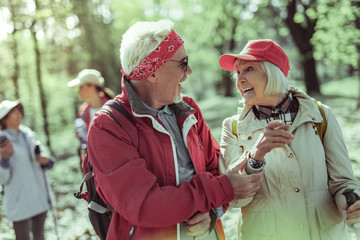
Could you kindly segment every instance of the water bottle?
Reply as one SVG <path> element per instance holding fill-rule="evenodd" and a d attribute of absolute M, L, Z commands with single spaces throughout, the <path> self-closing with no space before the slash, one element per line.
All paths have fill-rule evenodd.
<path fill-rule="evenodd" d="M 81 144 L 81 148 L 84 149 L 88 148 L 87 147 L 87 130 L 86 125 L 83 119 L 81 118 L 76 118 L 74 122 L 75 128 L 79 138 Z"/>

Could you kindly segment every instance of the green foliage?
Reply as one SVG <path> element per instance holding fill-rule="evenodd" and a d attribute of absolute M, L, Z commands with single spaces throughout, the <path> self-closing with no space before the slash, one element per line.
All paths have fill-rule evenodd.
<path fill-rule="evenodd" d="M 303 14 L 299 13 L 296 13 L 294 17 L 294 21 L 297 23 L 301 23 L 305 22 L 305 18 Z"/>
<path fill-rule="evenodd" d="M 357 67 L 359 56 L 356 50 L 356 45 L 359 44 L 360 34 L 360 29 L 356 29 L 355 22 L 355 18 L 356 16 L 360 17 L 359 9 L 354 6 L 351 6 L 351 1 L 345 0 L 341 0 L 339 1 L 322 1 L 318 6 L 319 17 L 316 28 L 316 32 L 312 40 L 313 44 L 316 46 L 315 57 L 317 60 L 323 59 L 325 63 L 330 64 L 334 62 L 340 62 L 350 64 L 355 67 Z"/>

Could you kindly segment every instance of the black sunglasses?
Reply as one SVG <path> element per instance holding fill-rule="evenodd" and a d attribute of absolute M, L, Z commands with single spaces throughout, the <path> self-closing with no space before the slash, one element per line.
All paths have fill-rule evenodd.
<path fill-rule="evenodd" d="M 177 60 L 171 60 L 171 59 L 168 61 L 176 62 L 180 63 L 180 65 L 183 71 L 186 72 L 187 72 L 188 66 L 188 56 L 185 57 L 185 58 L 179 61 Z"/>

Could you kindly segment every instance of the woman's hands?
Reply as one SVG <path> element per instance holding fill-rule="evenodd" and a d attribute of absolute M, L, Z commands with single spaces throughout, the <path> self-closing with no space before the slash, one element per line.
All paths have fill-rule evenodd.
<path fill-rule="evenodd" d="M 355 203 L 350 206 L 349 206 L 346 204 L 342 204 L 341 207 L 344 210 L 346 210 L 346 220 L 348 225 L 354 224 L 360 222 L 360 200 L 357 200 Z"/>
<path fill-rule="evenodd" d="M 49 158 L 41 156 L 38 156 L 35 158 L 38 163 L 43 166 L 48 164 L 50 160 Z"/>
<path fill-rule="evenodd" d="M 283 147 L 287 144 L 289 144 L 294 137 L 294 135 L 287 131 L 290 127 L 290 124 L 285 125 L 281 120 L 277 120 L 271 122 L 264 127 L 263 131 L 259 137 L 257 141 L 253 147 L 250 154 L 251 157 L 256 160 L 260 160 L 264 159 L 265 155 L 273 149 Z"/>
<path fill-rule="evenodd" d="M 13 146 L 11 141 L 7 140 L 7 142 L 3 144 L 4 145 L 0 147 L 0 152 L 2 160 L 3 159 L 8 159 L 13 153 Z"/>

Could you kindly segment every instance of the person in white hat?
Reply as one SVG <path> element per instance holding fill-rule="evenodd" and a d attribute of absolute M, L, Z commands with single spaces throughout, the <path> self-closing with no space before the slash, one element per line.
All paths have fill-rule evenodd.
<path fill-rule="evenodd" d="M 5 100 L 0 103 L 0 123 L 1 127 L 0 134 L 0 183 L 4 188 L 4 202 L 6 214 L 9 220 L 13 222 L 16 239 L 30 239 L 29 233 L 32 232 L 34 239 L 44 239 L 44 225 L 47 212 L 53 205 L 53 199 L 51 189 L 47 181 L 45 171 L 53 168 L 55 160 L 49 156 L 45 149 L 40 143 L 35 133 L 29 128 L 22 124 L 24 113 L 23 107 L 20 101 L 13 101 Z"/>
<path fill-rule="evenodd" d="M 94 116 L 97 111 L 101 108 L 104 103 L 110 99 L 114 98 L 114 93 L 109 89 L 104 86 L 104 79 L 99 71 L 92 69 L 84 69 L 80 71 L 77 77 L 66 84 L 71 88 L 78 87 L 78 92 L 81 100 L 86 101 L 80 108 L 79 115 L 78 117 L 82 118 L 85 122 L 87 130 L 91 120 Z"/>
<path fill-rule="evenodd" d="M 78 93 L 81 100 L 86 101 L 80 107 L 77 117 L 74 122 L 76 135 L 80 142 L 80 146 L 78 148 L 78 155 L 80 159 L 80 166 L 82 161 L 83 152 L 87 147 L 87 134 L 90 123 L 93 118 L 95 114 L 106 102 L 114 97 L 114 93 L 109 89 L 104 86 L 104 79 L 99 71 L 92 69 L 84 69 L 80 71 L 77 77 L 66 84 L 71 88 L 78 87 Z"/>

